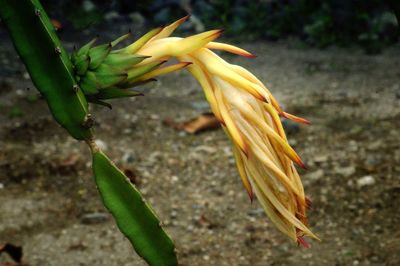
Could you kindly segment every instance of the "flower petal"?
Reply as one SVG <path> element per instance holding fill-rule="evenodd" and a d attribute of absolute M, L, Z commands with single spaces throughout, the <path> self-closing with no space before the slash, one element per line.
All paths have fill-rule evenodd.
<path fill-rule="evenodd" d="M 231 53 L 246 57 L 251 58 L 255 58 L 256 56 L 245 50 L 236 46 L 228 44 L 217 42 L 209 42 L 205 47 L 209 49 L 213 49 L 226 51 Z"/>

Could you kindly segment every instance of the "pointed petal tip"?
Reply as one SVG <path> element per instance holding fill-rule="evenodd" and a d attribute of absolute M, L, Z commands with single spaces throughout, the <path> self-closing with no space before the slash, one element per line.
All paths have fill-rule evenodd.
<path fill-rule="evenodd" d="M 165 25 L 163 26 L 162 26 L 152 29 L 154 30 L 148 31 L 150 32 L 154 32 L 154 36 L 158 35 L 158 34 L 164 30 L 167 26 Z"/>
<path fill-rule="evenodd" d="M 300 158 L 298 162 L 296 162 L 299 166 L 305 170 L 308 170 L 308 167 Z"/>
<path fill-rule="evenodd" d="M 245 53 L 239 55 L 249 58 L 253 58 L 251 59 L 256 58 L 257 58 L 257 56 L 249 52 Z"/>
<path fill-rule="evenodd" d="M 311 246 L 303 237 L 299 236 L 298 238 L 297 236 L 297 242 L 298 246 L 302 246 L 302 247 L 307 249 L 311 248 Z"/>
<path fill-rule="evenodd" d="M 250 201 L 251 205 L 254 201 L 254 193 L 252 192 L 250 193 L 248 193 L 248 194 Z"/>
<path fill-rule="evenodd" d="M 257 56 L 251 53 L 244 50 L 240 52 L 236 52 L 236 54 L 237 54 L 244 57 L 254 59 L 252 58 L 256 58 Z"/>
<path fill-rule="evenodd" d="M 204 39 L 213 38 L 211 39 L 216 39 L 220 36 L 221 36 L 224 31 L 223 29 L 214 29 L 216 30 L 210 30 L 209 32 L 209 36 L 208 34 L 205 38 L 204 36 Z"/>
<path fill-rule="evenodd" d="M 280 111 L 280 116 L 281 116 L 288 119 L 293 121 L 299 123 L 307 125 L 311 125 L 311 121 L 310 121 L 307 119 L 299 117 L 296 116 L 283 111 L 281 113 Z"/>
<path fill-rule="evenodd" d="M 189 14 L 177 20 L 170 24 L 163 26 L 163 28 L 170 26 L 174 26 L 174 28 L 177 28 L 190 18 L 191 15 Z"/>
<path fill-rule="evenodd" d="M 178 20 L 180 23 L 181 24 L 187 20 L 191 17 L 191 14 L 189 14 L 185 16 Z"/>

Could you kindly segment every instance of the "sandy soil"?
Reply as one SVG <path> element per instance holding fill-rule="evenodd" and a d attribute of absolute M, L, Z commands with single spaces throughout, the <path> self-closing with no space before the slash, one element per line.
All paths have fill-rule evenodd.
<path fill-rule="evenodd" d="M 181 265 L 400 265 L 400 165 L 400 65 L 399 48 L 392 48 L 377 56 L 363 55 L 361 51 L 335 49 L 323 51 L 293 47 L 288 43 L 258 43 L 241 45 L 259 56 L 252 60 L 228 56 L 231 60 L 248 68 L 265 82 L 287 110 L 312 120 L 312 126 L 299 126 L 287 123 L 290 141 L 310 168 L 307 172 L 301 171 L 306 191 L 313 201 L 313 208 L 309 215 L 311 227 L 321 238 L 323 242 L 311 242 L 312 248 L 306 250 L 298 247 L 283 236 L 271 225 L 257 202 L 250 204 L 236 171 L 229 142 L 220 129 L 195 135 L 178 132 L 163 125 L 162 120 L 168 117 L 180 121 L 187 120 L 207 110 L 201 90 L 197 83 L 185 72 L 162 78 L 157 83 L 145 88 L 146 96 L 131 100 L 114 101 L 113 111 L 98 107 L 92 108 L 96 119 L 96 133 L 107 153 L 123 168 L 133 171 L 137 176 L 138 186 L 157 211 L 177 246 Z M 25 263 L 32 266 L 63 265 L 144 265 L 121 234 L 101 204 L 91 176 L 89 153 L 85 145 L 72 139 L 51 119 L 45 102 L 38 97 L 8 40 L 3 35 L 0 48 L 0 243 L 11 242 L 23 246 Z M 4 253 L 0 258 L 0 264 L 12 260 Z"/>

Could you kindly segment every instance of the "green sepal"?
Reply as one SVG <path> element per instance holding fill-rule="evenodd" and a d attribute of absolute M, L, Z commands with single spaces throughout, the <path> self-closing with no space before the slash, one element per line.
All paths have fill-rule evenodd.
<path fill-rule="evenodd" d="M 97 41 L 98 37 L 97 37 L 93 39 L 89 42 L 80 48 L 76 54 L 77 57 L 82 57 L 80 56 L 88 55 L 90 49 L 92 48 L 93 44 Z"/>
<path fill-rule="evenodd" d="M 97 80 L 95 73 L 88 71 L 82 79 L 79 84 L 81 88 L 85 95 L 91 95 L 96 94 L 99 92 L 100 86 L 99 82 Z"/>
<path fill-rule="evenodd" d="M 162 228 L 159 220 L 151 208 L 145 201 L 140 193 L 136 188 L 120 170 L 100 151 L 93 152 L 93 170 L 96 183 L 104 204 L 114 217 L 121 232 L 129 239 L 137 253 L 150 265 L 159 266 L 173 266 L 178 265 L 177 259 L 173 242 Z"/>
<path fill-rule="evenodd" d="M 135 53 L 141 48 L 152 38 L 160 32 L 163 28 L 164 27 L 158 27 L 160 28 L 156 28 L 150 31 L 141 37 L 136 41 L 130 45 L 124 48 L 117 50 L 113 51 L 113 53 L 117 53 L 122 52 L 129 51 L 129 53 L 133 54 Z"/>
<path fill-rule="evenodd" d="M 77 51 L 75 50 L 71 53 L 70 58 L 70 60 L 73 65 L 76 63 L 77 59 Z"/>
<path fill-rule="evenodd" d="M 167 61 L 162 61 L 160 62 L 153 62 L 139 67 L 133 68 L 128 70 L 128 77 L 127 81 L 130 82 L 134 82 L 136 78 L 137 78 L 155 69 L 162 64 L 166 62 Z"/>
<path fill-rule="evenodd" d="M 101 64 L 93 73 L 94 73 L 96 77 L 96 81 L 97 81 L 101 89 L 107 88 L 114 85 L 118 83 L 120 83 L 126 80 L 128 76 L 127 72 L 118 68 L 110 66 L 105 64 Z"/>
<path fill-rule="evenodd" d="M 104 101 L 97 99 L 96 96 L 92 96 L 91 95 L 87 96 L 87 101 L 91 103 L 107 107 L 107 108 L 112 109 L 112 105 Z"/>
<path fill-rule="evenodd" d="M 105 64 L 107 64 L 126 69 L 139 63 L 143 61 L 145 59 L 150 57 L 148 56 L 134 55 L 126 53 L 116 53 L 114 54 L 112 53 L 108 55 L 104 61 Z"/>
<path fill-rule="evenodd" d="M 100 93 L 96 94 L 96 98 L 101 99 L 108 99 L 121 98 L 130 97 L 143 96 L 143 93 L 127 89 L 115 88 L 116 87 L 111 87 L 100 91 L 98 92 Z"/>
<path fill-rule="evenodd" d="M 75 63 L 75 72 L 76 74 L 81 76 L 85 74 L 87 72 L 90 62 L 90 57 L 87 55 L 83 55 L 85 56 L 79 57 L 79 58 Z"/>
<path fill-rule="evenodd" d="M 111 42 L 111 46 L 114 47 L 117 45 L 121 42 L 127 39 L 132 36 L 132 33 L 129 31 L 130 32 L 118 38 Z"/>
<path fill-rule="evenodd" d="M 110 52 L 112 48 L 111 44 L 109 42 L 108 44 L 104 44 L 91 48 L 88 53 L 90 60 L 89 68 L 93 70 L 97 68 L 104 60 Z"/>

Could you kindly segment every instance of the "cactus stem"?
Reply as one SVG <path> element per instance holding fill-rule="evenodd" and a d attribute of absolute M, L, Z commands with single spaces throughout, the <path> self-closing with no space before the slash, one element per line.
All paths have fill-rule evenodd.
<path fill-rule="evenodd" d="M 94 138 L 92 137 L 90 138 L 85 140 L 85 141 L 89 147 L 90 149 L 93 154 L 99 151 L 100 151 L 100 149 L 96 143 Z"/>

